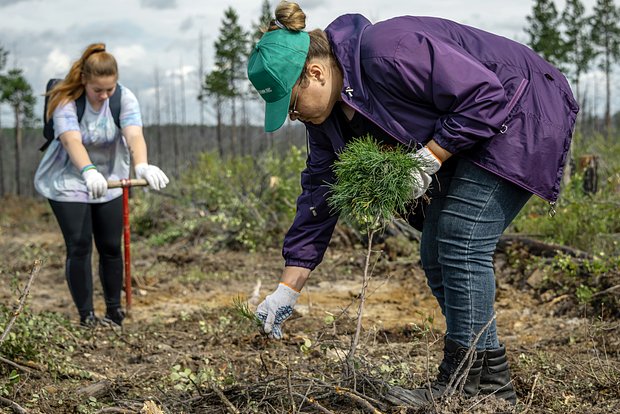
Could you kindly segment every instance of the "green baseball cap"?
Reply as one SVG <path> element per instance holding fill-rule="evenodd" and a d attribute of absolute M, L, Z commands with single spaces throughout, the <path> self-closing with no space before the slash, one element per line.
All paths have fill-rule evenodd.
<path fill-rule="evenodd" d="M 266 32 L 254 48 L 248 61 L 248 78 L 266 103 L 264 127 L 266 132 L 273 132 L 282 126 L 288 115 L 292 89 L 300 76 L 306 60 L 310 41 L 308 33 L 303 31 L 298 32 L 281 29 Z"/>

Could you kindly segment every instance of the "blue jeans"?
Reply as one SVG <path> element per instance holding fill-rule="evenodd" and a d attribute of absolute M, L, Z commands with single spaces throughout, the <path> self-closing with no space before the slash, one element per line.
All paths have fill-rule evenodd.
<path fill-rule="evenodd" d="M 446 161 L 435 177 L 430 192 L 431 202 L 426 209 L 421 242 L 421 258 L 428 284 L 437 300 L 446 319 L 447 337 L 463 346 L 471 346 L 476 336 L 493 317 L 496 288 L 493 261 L 493 257 L 499 237 L 530 198 L 531 193 L 504 179 L 486 171 L 466 160 L 454 157 Z M 476 348 L 480 350 L 499 348 L 495 320 L 481 336 Z"/>

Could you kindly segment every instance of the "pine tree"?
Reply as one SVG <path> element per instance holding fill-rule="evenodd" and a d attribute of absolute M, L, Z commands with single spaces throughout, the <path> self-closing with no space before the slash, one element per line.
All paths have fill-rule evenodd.
<path fill-rule="evenodd" d="M 268 27 L 272 19 L 272 12 L 269 0 L 264 0 L 262 6 L 261 11 L 261 15 L 258 22 L 253 24 L 252 43 L 252 49 L 260 39 L 265 31 Z"/>
<path fill-rule="evenodd" d="M 4 50 L 2 46 L 0 46 L 0 70 L 1 72 L 4 68 L 4 67 L 6 64 L 8 52 Z"/>
<path fill-rule="evenodd" d="M 6 76 L 3 76 L 0 82 L 1 89 L 0 102 L 8 103 L 13 110 L 14 115 L 15 133 L 15 154 L 16 158 L 15 169 L 15 180 L 17 184 L 17 194 L 22 195 L 20 180 L 20 168 L 23 128 L 32 121 L 34 114 L 34 106 L 36 102 L 36 98 L 34 97 L 32 88 L 23 75 L 22 69 L 11 69 Z"/>
<path fill-rule="evenodd" d="M 572 80 L 575 85 L 577 102 L 581 103 L 580 96 L 580 78 L 582 74 L 587 72 L 593 59 L 597 55 L 591 44 L 591 28 L 589 25 L 590 18 L 585 15 L 585 9 L 583 3 L 579 0 L 567 0 L 566 5 L 561 18 L 565 28 L 566 60 L 571 67 Z"/>
<path fill-rule="evenodd" d="M 236 11 L 230 6 L 225 12 L 218 38 L 215 42 L 215 62 L 216 70 L 225 76 L 227 83 L 227 90 L 219 96 L 230 97 L 231 105 L 231 137 L 232 153 L 238 152 L 241 153 L 238 143 L 237 134 L 237 99 L 244 96 L 246 88 L 241 86 L 247 82 L 247 76 L 245 70 L 245 65 L 248 55 L 248 34 L 239 23 L 239 17 Z"/>
<path fill-rule="evenodd" d="M 222 71 L 215 69 L 206 75 L 203 87 L 203 92 L 199 98 L 199 99 L 204 99 L 205 95 L 214 98 L 215 102 L 216 116 L 217 120 L 216 129 L 216 136 L 218 147 L 218 151 L 221 158 L 223 158 L 224 154 L 222 134 L 222 125 L 223 103 L 225 99 L 231 96 L 231 93 L 229 88 L 227 75 Z"/>
<path fill-rule="evenodd" d="M 559 28 L 560 18 L 553 0 L 536 0 L 532 10 L 532 15 L 526 17 L 530 27 L 526 28 L 526 33 L 530 36 L 529 45 L 533 50 L 540 54 L 551 63 L 561 68 L 565 62 L 566 46 L 563 42 Z"/>
<path fill-rule="evenodd" d="M 605 118 L 606 131 L 608 138 L 611 132 L 611 78 L 612 64 L 618 61 L 620 57 L 620 28 L 619 24 L 620 16 L 620 11 L 616 7 L 613 0 L 597 0 L 594 10 L 592 21 L 592 40 L 603 59 L 599 67 L 604 71 L 606 79 L 606 95 Z"/>

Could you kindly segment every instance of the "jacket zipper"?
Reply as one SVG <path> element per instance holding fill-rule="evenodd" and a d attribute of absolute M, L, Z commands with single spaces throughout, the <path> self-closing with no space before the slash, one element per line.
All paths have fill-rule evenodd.
<path fill-rule="evenodd" d="M 507 113 L 510 114 L 510 113 L 522 95 L 526 87 L 529 82 L 527 79 L 523 79 L 520 83 L 515 93 L 509 102 L 507 108 Z M 503 123 L 500 128 L 500 133 L 505 134 L 508 129 L 506 123 Z"/>

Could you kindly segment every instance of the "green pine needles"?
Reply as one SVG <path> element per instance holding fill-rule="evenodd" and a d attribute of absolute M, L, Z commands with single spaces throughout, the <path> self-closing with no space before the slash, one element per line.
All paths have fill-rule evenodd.
<path fill-rule="evenodd" d="M 411 198 L 415 181 L 411 173 L 414 168 L 421 168 L 421 163 L 412 157 L 406 152 L 404 147 L 392 147 L 379 144 L 373 137 L 368 135 L 352 140 L 340 154 L 334 166 L 336 182 L 330 185 L 330 194 L 328 198 L 328 202 L 331 208 L 339 212 L 342 218 L 346 221 L 365 230 L 374 230 L 382 228 L 394 218 L 405 213 L 408 205 L 413 201 Z"/>

